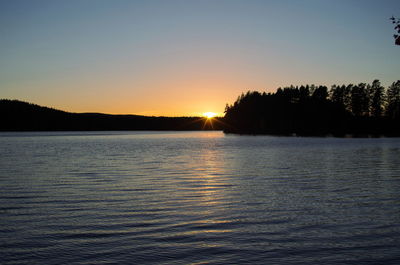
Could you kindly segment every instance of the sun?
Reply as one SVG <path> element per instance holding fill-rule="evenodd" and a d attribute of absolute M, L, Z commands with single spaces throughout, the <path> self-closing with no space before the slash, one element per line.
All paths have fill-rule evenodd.
<path fill-rule="evenodd" d="M 208 119 L 210 119 L 216 116 L 217 114 L 213 112 L 206 112 L 202 114 L 204 115 L 203 116 L 207 118 Z"/>

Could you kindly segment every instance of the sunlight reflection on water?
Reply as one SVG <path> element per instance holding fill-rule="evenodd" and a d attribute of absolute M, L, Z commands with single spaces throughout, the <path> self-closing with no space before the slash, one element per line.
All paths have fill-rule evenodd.
<path fill-rule="evenodd" d="M 398 250 L 400 235 L 400 194 L 400 138 L 384 139 L 292 138 L 286 137 L 225 135 L 220 132 L 46 132 L 42 133 L 0 133 L 0 148 L 4 154 L 0 159 L 0 182 L 2 190 L 0 197 L 0 248 L 2 264 L 23 263 L 60 264 L 114 263 L 169 264 L 173 263 L 254 264 L 396 264 L 400 257 Z"/>

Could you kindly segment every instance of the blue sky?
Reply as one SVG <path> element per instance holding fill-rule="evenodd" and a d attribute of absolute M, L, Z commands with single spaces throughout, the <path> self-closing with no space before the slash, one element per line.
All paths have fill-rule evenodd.
<path fill-rule="evenodd" d="M 394 29 L 389 20 L 390 16 L 400 17 L 400 1 L 354 1 L 350 0 L 290 1 L 221 0 L 177 1 L 105 1 L 99 0 L 83 1 L 38 1 L 0 0 L 0 98 L 14 98 L 76 112 L 92 111 L 114 113 L 131 113 L 151 115 L 195 115 L 207 111 L 222 112 L 226 103 L 232 103 L 239 94 L 248 90 L 273 91 L 279 86 L 309 84 L 334 84 L 368 82 L 378 77 L 385 86 L 400 78 L 400 46 L 394 46 Z"/>

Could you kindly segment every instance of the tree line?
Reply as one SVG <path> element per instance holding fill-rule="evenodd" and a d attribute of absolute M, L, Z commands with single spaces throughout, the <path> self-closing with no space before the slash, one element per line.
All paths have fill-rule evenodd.
<path fill-rule="evenodd" d="M 355 84 L 326 86 L 304 85 L 279 88 L 274 92 L 263 92 L 251 91 L 241 94 L 233 104 L 226 106 L 224 117 L 216 118 L 209 120 L 203 117 L 152 117 L 133 115 L 115 115 L 95 113 L 71 113 L 14 100 L 0 99 L 0 131 L 77 130 L 223 130 L 227 133 L 256 134 L 299 135 L 309 136 L 314 135 L 331 135 L 341 137 L 348 135 L 359 136 L 400 136 L 400 80 L 394 82 L 387 88 L 383 87 L 379 80 L 374 80 L 371 84 L 363 83 Z"/>
<path fill-rule="evenodd" d="M 330 134 L 340 136 L 348 134 L 363 135 L 367 134 L 378 135 L 398 135 L 400 131 L 400 80 L 394 82 L 387 88 L 383 87 L 379 80 L 375 80 L 370 84 L 365 83 L 342 85 L 334 85 L 329 88 L 325 86 L 305 85 L 280 88 L 274 93 L 251 91 L 240 95 L 232 105 L 226 105 L 224 121 L 229 125 L 225 130 L 226 132 L 247 133 L 295 134 L 302 135 L 323 135 Z"/>
<path fill-rule="evenodd" d="M 72 113 L 54 109 L 16 100 L 0 99 L 0 131 L 82 131 L 105 130 L 176 130 L 180 131 L 189 130 L 222 130 L 221 123 L 218 123 L 218 118 L 214 123 L 209 122 L 203 117 L 161 117 L 133 115 L 116 115 L 96 113 Z"/>

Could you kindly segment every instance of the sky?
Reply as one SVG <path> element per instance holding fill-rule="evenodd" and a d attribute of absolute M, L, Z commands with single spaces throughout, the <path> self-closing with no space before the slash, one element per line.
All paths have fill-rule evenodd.
<path fill-rule="evenodd" d="M 0 98 L 17 99 L 72 112 L 100 112 L 105 113 L 174 116 L 196 116 L 206 112 L 223 113 L 226 103 L 232 104 L 241 93 L 250 90 L 273 92 L 279 87 L 306 84 L 326 85 L 371 82 L 378 78 L 385 87 L 400 78 L 400 46 L 394 46 L 394 28 L 389 19 L 391 16 L 400 17 L 400 0 L 394 0 L 270 0 L 259 1 L 255 0 L 144 0 L 140 1 L 104 0 L 0 0 Z"/>

